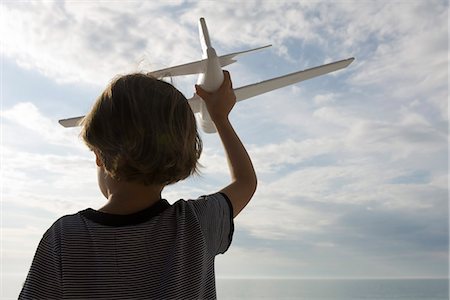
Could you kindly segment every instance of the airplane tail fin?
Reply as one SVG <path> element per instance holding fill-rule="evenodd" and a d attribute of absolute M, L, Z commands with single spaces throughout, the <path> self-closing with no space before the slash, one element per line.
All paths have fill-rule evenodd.
<path fill-rule="evenodd" d="M 200 18 L 199 21 L 199 36 L 202 49 L 204 58 L 206 58 L 207 54 L 207 49 L 212 47 L 205 19 L 204 18 Z"/>

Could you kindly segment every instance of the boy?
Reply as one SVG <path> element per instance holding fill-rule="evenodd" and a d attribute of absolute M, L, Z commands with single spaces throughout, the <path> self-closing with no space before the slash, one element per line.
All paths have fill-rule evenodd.
<path fill-rule="evenodd" d="M 95 210 L 89 208 L 74 214 L 61 217 L 46 231 L 38 247 L 19 299 L 216 299 L 214 267 L 214 256 L 227 250 L 231 242 L 233 231 L 233 220 L 250 200 L 256 189 L 257 180 L 250 158 L 227 118 L 236 101 L 229 73 L 224 71 L 224 82 L 217 92 L 209 93 L 196 86 L 196 92 L 204 100 L 221 139 L 227 156 L 231 177 L 231 183 L 219 191 L 195 200 L 179 200 L 172 205 L 160 197 L 165 186 L 184 179 L 197 171 L 197 164 L 202 148 L 194 116 L 184 96 L 170 84 L 143 74 L 132 74 L 119 77 L 107 87 L 83 121 L 81 136 L 90 149 L 95 153 L 100 189 L 108 201 L 102 208 Z"/>

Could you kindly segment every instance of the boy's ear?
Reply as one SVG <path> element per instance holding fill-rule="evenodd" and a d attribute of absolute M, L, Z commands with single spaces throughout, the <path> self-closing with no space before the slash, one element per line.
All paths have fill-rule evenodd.
<path fill-rule="evenodd" d="M 102 167 L 103 165 L 102 161 L 101 161 L 99 153 L 96 151 L 98 150 L 94 150 L 94 151 L 96 158 L 96 164 L 98 167 Z"/>

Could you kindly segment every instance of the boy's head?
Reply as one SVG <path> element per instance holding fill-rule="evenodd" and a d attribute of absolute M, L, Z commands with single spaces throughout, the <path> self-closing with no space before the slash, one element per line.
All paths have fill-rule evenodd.
<path fill-rule="evenodd" d="M 198 171 L 197 163 L 202 150 L 202 143 L 198 133 L 194 115 L 184 95 L 170 84 L 145 74 L 136 73 L 122 76 L 113 80 L 99 97 L 90 111 L 83 120 L 81 136 L 90 149 L 95 151 L 108 175 L 119 181 L 135 182 L 145 185 L 168 185 L 184 179 Z"/>

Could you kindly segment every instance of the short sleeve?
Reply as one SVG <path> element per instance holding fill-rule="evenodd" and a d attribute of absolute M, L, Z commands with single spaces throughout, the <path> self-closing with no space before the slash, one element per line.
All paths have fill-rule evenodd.
<path fill-rule="evenodd" d="M 51 227 L 44 235 L 38 246 L 28 274 L 18 299 L 62 299 L 61 282 L 61 268 L 60 259 L 58 253 L 58 243 L 55 238 L 54 232 L 54 228 Z"/>
<path fill-rule="evenodd" d="M 227 251 L 231 243 L 234 230 L 233 215 L 233 209 L 232 204 L 228 197 L 223 193 L 220 192 L 206 196 L 202 196 L 198 199 L 189 201 L 193 208 L 199 222 L 209 250 L 212 255 L 216 255 Z"/>

